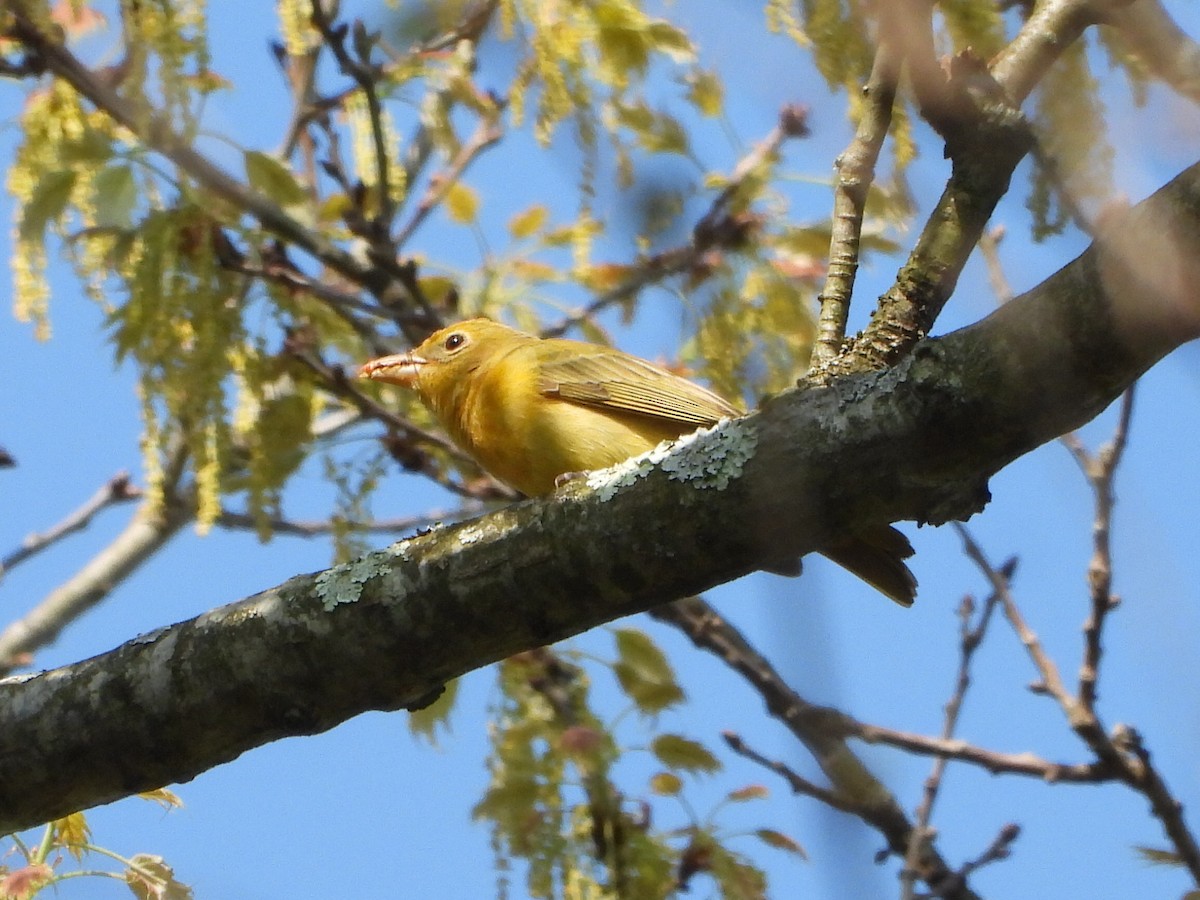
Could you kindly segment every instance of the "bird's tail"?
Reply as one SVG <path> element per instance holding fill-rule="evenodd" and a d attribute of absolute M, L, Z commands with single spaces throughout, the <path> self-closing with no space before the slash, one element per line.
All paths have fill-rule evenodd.
<path fill-rule="evenodd" d="M 895 528 L 884 526 L 856 532 L 851 536 L 823 548 L 821 553 L 866 582 L 902 606 L 911 606 L 915 599 L 917 583 L 914 575 L 903 561 L 912 556 L 914 551 L 907 537 Z"/>

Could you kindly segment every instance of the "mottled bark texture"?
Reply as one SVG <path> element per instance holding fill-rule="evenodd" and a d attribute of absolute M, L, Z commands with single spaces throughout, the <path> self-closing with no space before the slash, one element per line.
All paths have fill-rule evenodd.
<path fill-rule="evenodd" d="M 728 423 L 660 463 L 621 477 L 576 480 L 550 499 L 520 503 L 474 521 L 434 531 L 324 573 L 299 576 L 276 588 L 129 642 L 109 653 L 53 671 L 0 682 L 0 834 L 195 775 L 270 740 L 325 730 L 367 709 L 395 709 L 427 702 L 447 679 L 524 649 L 565 638 L 600 623 L 720 584 L 747 572 L 814 549 L 849 525 L 908 519 L 936 523 L 971 514 L 987 501 L 987 478 L 1011 460 L 1093 417 L 1164 354 L 1200 333 L 1200 171 L 1193 166 L 1148 201 L 1112 219 L 1094 247 L 1041 285 L 971 328 L 925 342 L 894 368 L 779 397 L 742 421 Z"/>

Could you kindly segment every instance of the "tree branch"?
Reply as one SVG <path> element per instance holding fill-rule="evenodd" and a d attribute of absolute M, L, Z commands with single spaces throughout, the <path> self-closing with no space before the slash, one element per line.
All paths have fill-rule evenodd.
<path fill-rule="evenodd" d="M 901 59 L 894 37 L 884 34 L 876 51 L 872 72 L 863 90 L 863 103 L 855 134 L 849 146 L 835 161 L 837 175 L 834 186 L 834 201 L 826 279 L 819 295 L 820 306 L 817 337 L 814 343 L 811 366 L 818 367 L 836 358 L 842 349 L 851 299 L 859 262 L 861 233 L 866 202 L 875 173 L 875 167 L 891 123 Z"/>
<path fill-rule="evenodd" d="M 1000 198 L 1007 192 L 1012 173 L 1034 143 L 1019 106 L 1052 64 L 1100 15 L 1097 5 L 1108 6 L 1107 0 L 1051 0 L 1038 4 L 1020 31 L 988 67 L 969 57 L 955 57 L 944 103 L 922 108 L 936 114 L 935 125 L 946 140 L 946 151 L 953 164 L 948 183 L 892 287 L 881 297 L 869 327 L 856 337 L 849 352 L 820 372 L 823 377 L 891 364 L 928 333 L 955 288 L 959 275 Z"/>
<path fill-rule="evenodd" d="M 1092 418 L 1164 354 L 1200 333 L 1200 166 L 1195 166 L 1119 219 L 1087 252 L 1039 286 L 971 327 L 922 344 L 892 370 L 848 376 L 829 386 L 780 394 L 754 413 L 678 443 L 671 455 L 572 481 L 550 498 L 528 501 L 411 539 L 324 572 L 297 576 L 277 588 L 129 642 L 109 653 L 33 677 L 0 681 L 0 834 L 142 790 L 184 780 L 270 740 L 325 730 L 365 710 L 402 708 L 426 702 L 447 679 L 519 651 L 542 645 L 816 549 L 849 528 L 906 519 L 937 523 L 968 515 L 986 503 L 988 477 L 1020 455 Z"/>
<path fill-rule="evenodd" d="M 0 559 L 0 578 L 18 564 L 51 546 L 68 535 L 86 528 L 97 514 L 110 506 L 136 499 L 142 495 L 140 489 L 132 484 L 129 473 L 122 471 L 112 477 L 80 507 L 47 531 L 26 537 L 21 546 Z"/>
<path fill-rule="evenodd" d="M 786 779 L 794 792 L 807 795 L 858 818 L 877 830 L 885 840 L 889 851 L 902 856 L 915 831 L 893 794 L 847 744 L 846 717 L 834 710 L 809 703 L 786 684 L 775 668 L 746 642 L 742 635 L 701 599 L 693 597 L 651 610 L 652 616 L 681 630 L 696 646 L 717 656 L 748 681 L 762 698 L 770 714 L 784 724 L 811 754 L 832 787 L 825 789 L 803 778 L 781 763 L 770 761 L 750 750 L 736 734 L 727 732 L 722 735 L 733 751 L 755 761 Z M 921 844 L 921 851 L 912 864 L 913 872 L 931 886 L 946 882 L 954 873 L 931 839 Z M 962 900 L 975 896 L 963 882 L 956 896 Z"/>

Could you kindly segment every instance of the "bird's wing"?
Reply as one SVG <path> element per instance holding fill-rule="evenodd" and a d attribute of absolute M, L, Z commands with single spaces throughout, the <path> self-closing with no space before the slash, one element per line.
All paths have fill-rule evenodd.
<path fill-rule="evenodd" d="M 600 354 L 573 354 L 569 357 L 540 363 L 538 389 L 544 395 L 583 405 L 699 426 L 710 424 L 724 417 L 735 417 L 741 414 L 735 407 L 711 391 L 635 357 L 608 351 Z"/>

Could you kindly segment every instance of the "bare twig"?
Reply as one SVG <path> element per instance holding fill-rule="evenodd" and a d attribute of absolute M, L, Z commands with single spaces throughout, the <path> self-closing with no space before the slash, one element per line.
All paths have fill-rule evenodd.
<path fill-rule="evenodd" d="M 498 0 L 486 0 L 473 8 L 467 10 L 461 20 L 452 28 L 401 52 L 381 41 L 379 49 L 390 57 L 391 61 L 379 66 L 379 77 L 386 78 L 396 71 L 412 66 L 412 59 L 456 47 L 463 39 L 477 44 L 498 6 Z M 301 139 L 301 135 L 308 126 L 344 104 L 349 97 L 359 89 L 358 83 L 319 97 L 311 98 L 299 105 L 287 129 L 283 147 L 283 157 L 288 157 Z M 411 184 L 433 145 L 423 124 L 405 144 L 411 153 L 414 148 L 419 148 L 417 156 L 410 156 L 405 165 L 407 183 Z"/>
<path fill-rule="evenodd" d="M 737 754 L 765 768 L 780 777 L 788 783 L 794 793 L 808 796 L 818 800 L 835 809 L 852 814 L 856 812 L 855 804 L 846 800 L 837 792 L 822 787 L 806 779 L 781 761 L 768 759 L 751 748 L 741 736 L 731 731 L 724 731 L 721 736 L 729 747 Z"/>
<path fill-rule="evenodd" d="M 44 532 L 32 534 L 25 538 L 21 546 L 0 559 L 0 579 L 16 565 L 44 550 L 71 534 L 86 528 L 95 516 L 110 506 L 136 499 L 141 496 L 141 490 L 132 483 L 128 472 L 120 472 L 112 477 L 83 504 L 60 522 Z"/>
<path fill-rule="evenodd" d="M 993 592 L 999 598 L 1006 617 L 1024 646 L 1039 673 L 1041 681 L 1034 687 L 1040 693 L 1048 693 L 1057 700 L 1070 719 L 1074 715 L 1075 700 L 1066 687 L 1056 665 L 1045 650 L 1036 634 L 1025 621 L 1012 595 L 1010 582 L 1004 571 L 993 566 L 987 559 L 981 548 L 965 526 L 957 522 L 952 524 L 963 542 L 965 552 L 989 581 Z"/>
<path fill-rule="evenodd" d="M 501 106 L 496 102 L 479 124 L 471 137 L 459 150 L 445 171 L 434 176 L 421 200 L 406 224 L 401 227 L 393 243 L 397 250 L 403 247 L 424 220 L 441 202 L 454 184 L 458 182 L 467 168 L 479 155 L 499 141 L 503 134 L 500 124 Z"/>
<path fill-rule="evenodd" d="M 837 176 L 834 188 L 833 212 L 826 279 L 819 296 L 820 304 L 817 337 L 813 347 L 811 367 L 815 369 L 841 353 L 853 289 L 859 262 L 861 231 L 866 202 L 880 152 L 890 126 L 900 66 L 900 55 L 893 38 L 884 35 L 876 52 L 872 71 L 863 91 L 864 97 L 855 134 L 849 146 L 836 160 Z"/>
<path fill-rule="evenodd" d="M 482 504 L 474 503 L 451 510 L 434 510 L 422 515 L 393 519 L 381 519 L 369 521 L 297 520 L 268 516 L 266 523 L 273 534 L 309 538 L 326 536 L 338 531 L 378 534 L 403 534 L 432 526 L 440 522 L 454 522 L 482 512 L 485 508 Z M 232 530 L 256 531 L 260 521 L 252 514 L 223 511 L 214 522 L 216 526 Z"/>
<path fill-rule="evenodd" d="M 1084 626 L 1084 657 L 1080 671 L 1078 692 L 1079 702 L 1089 710 L 1094 710 L 1097 697 L 1101 658 L 1103 651 L 1101 638 L 1106 615 L 1119 604 L 1119 599 L 1112 591 L 1111 531 L 1113 510 L 1115 502 L 1114 477 L 1126 445 L 1133 408 L 1134 392 L 1132 388 L 1123 395 L 1120 414 L 1112 439 L 1093 457 L 1088 457 L 1084 471 L 1095 494 L 1095 515 L 1093 525 L 1093 552 L 1088 568 L 1088 578 L 1091 612 Z M 1078 461 L 1086 457 L 1073 450 Z"/>
<path fill-rule="evenodd" d="M 141 507 L 122 532 L 74 575 L 48 595 L 32 610 L 0 631 L 0 675 L 30 663 L 34 649 L 52 642 L 69 623 L 104 599 L 116 586 L 165 545 L 193 515 L 192 506 L 185 502 L 169 500 L 159 511 Z"/>
<path fill-rule="evenodd" d="M 962 740 L 939 738 L 891 729 L 846 718 L 839 722 L 839 726 L 847 736 L 852 736 L 865 742 L 889 746 L 919 755 L 937 757 L 961 762 L 976 766 L 992 774 L 1003 774 L 1033 777 L 1052 784 L 1097 784 L 1117 780 L 1120 776 L 1112 767 L 1100 762 L 1080 763 L 1055 762 L 1031 753 L 1006 753 L 981 747 Z"/>
<path fill-rule="evenodd" d="M 1081 675 L 1080 695 L 1076 696 L 1067 690 L 1055 665 L 1019 612 L 1002 575 L 989 565 L 981 551 L 963 527 L 956 525 L 971 557 L 999 591 L 1005 613 L 1041 675 L 1041 681 L 1035 688 L 1054 697 L 1062 709 L 1071 728 L 1096 756 L 1097 764 L 1146 797 L 1181 859 L 1196 882 L 1200 884 L 1200 847 L 1182 815 L 1182 805 L 1172 793 L 1155 767 L 1136 730 L 1126 725 L 1118 725 L 1108 734 L 1095 709 L 1094 694 L 1087 701 L 1086 679 Z M 1085 638 L 1085 662 L 1093 653 L 1095 665 L 1099 664 L 1099 629 L 1104 617 L 1097 617 L 1095 604 L 1088 628 L 1094 623 L 1094 635 Z M 1118 436 L 1127 430 L 1127 423 L 1118 427 Z"/>
<path fill-rule="evenodd" d="M 541 337 L 559 337 L 583 321 L 590 319 L 602 310 L 627 301 L 645 287 L 669 277 L 703 267 L 708 254 L 719 248 L 735 248 L 746 244 L 747 234 L 757 224 L 751 215 L 733 210 L 733 202 L 747 180 L 778 152 L 786 140 L 807 135 L 806 112 L 802 106 L 786 106 L 781 110 L 779 123 L 736 164 L 723 188 L 713 199 L 705 213 L 698 219 L 688 243 L 640 259 L 623 282 L 600 295 L 584 307 L 541 331 Z"/>
<path fill-rule="evenodd" d="M 947 741 L 953 738 L 964 699 L 971 683 L 970 668 L 975 652 L 982 643 L 999 598 L 994 590 L 985 601 L 977 622 L 973 626 L 974 600 L 969 596 L 964 596 L 959 607 L 960 631 L 959 664 L 954 691 L 945 707 L 941 739 Z M 930 774 L 925 781 L 922 800 L 914 814 L 914 827 L 902 876 L 902 900 L 912 900 L 916 880 L 915 861 L 919 857 L 921 843 L 931 838 L 934 832 L 930 828 L 933 810 L 949 760 L 943 755 L 935 760 Z"/>
<path fill-rule="evenodd" d="M 905 813 L 887 788 L 849 747 L 845 739 L 844 716 L 835 710 L 810 704 L 787 685 L 774 667 L 746 641 L 742 634 L 701 598 L 692 597 L 650 610 L 652 616 L 681 630 L 696 646 L 717 656 L 750 683 L 765 703 L 770 714 L 784 724 L 811 753 L 831 784 L 841 808 L 877 829 L 886 840 L 889 852 L 902 855 L 906 852 L 913 828 Z M 931 886 L 956 876 L 930 841 L 925 843 L 916 865 L 922 879 Z M 964 883 L 949 896 L 961 900 L 976 896 Z"/>
<path fill-rule="evenodd" d="M 965 863 L 959 870 L 959 875 L 964 878 L 980 868 L 992 863 L 1009 858 L 1011 845 L 1019 836 L 1021 832 L 1021 827 L 1013 822 L 1003 826 L 991 843 L 980 856 Z"/>
<path fill-rule="evenodd" d="M 31 663 L 33 651 L 52 642 L 70 623 L 105 599 L 121 582 L 153 557 L 195 516 L 194 487 L 181 486 L 188 455 L 181 443 L 176 441 L 163 465 L 163 502 L 157 510 L 142 505 L 121 533 L 64 582 L 48 594 L 22 618 L 9 624 L 0 634 L 0 675 Z M 331 437 L 359 421 L 360 417 L 351 411 L 340 409 L 322 416 L 313 427 L 314 439 Z"/>
<path fill-rule="evenodd" d="M 369 57 L 373 49 L 372 42 L 360 20 L 354 24 L 356 43 L 363 45 L 358 48 L 360 55 L 358 59 L 346 49 L 345 41 L 348 28 L 344 25 L 334 26 L 327 16 L 322 0 L 311 0 L 311 21 L 336 59 L 342 72 L 356 83 L 366 99 L 371 126 L 376 171 L 375 176 L 379 204 L 373 230 L 378 237 L 386 235 L 396 207 L 390 190 L 391 178 L 387 136 L 382 105 L 377 88 L 383 73 L 382 66 L 371 63 Z"/>

